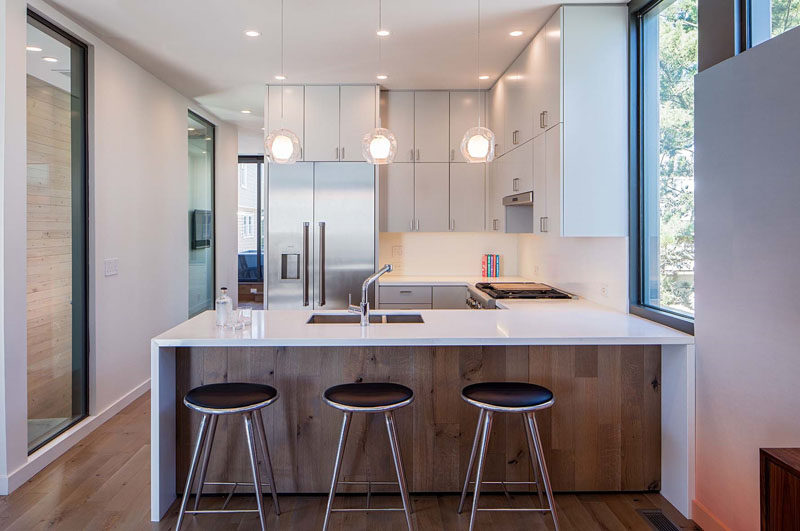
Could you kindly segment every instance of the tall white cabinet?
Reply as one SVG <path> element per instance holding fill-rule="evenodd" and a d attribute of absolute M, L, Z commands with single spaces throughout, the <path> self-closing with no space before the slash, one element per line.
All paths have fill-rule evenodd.
<path fill-rule="evenodd" d="M 502 136 L 498 135 L 497 158 L 491 164 L 487 211 L 488 230 L 507 230 L 504 220 L 512 207 L 502 207 L 502 198 L 514 192 L 532 190 L 534 198 L 532 231 L 537 234 L 560 236 L 626 236 L 628 219 L 627 180 L 627 33 L 628 15 L 624 6 L 598 5 L 569 5 L 560 7 L 489 92 L 489 122 L 493 128 L 502 128 Z"/>
<path fill-rule="evenodd" d="M 416 91 L 414 98 L 414 120 L 415 162 L 449 162 L 449 93 L 445 91 Z"/>

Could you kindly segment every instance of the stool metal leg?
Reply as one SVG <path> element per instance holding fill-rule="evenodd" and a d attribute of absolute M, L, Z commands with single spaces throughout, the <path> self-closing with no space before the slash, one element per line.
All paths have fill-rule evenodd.
<path fill-rule="evenodd" d="M 527 416 L 530 429 L 534 439 L 534 443 L 538 462 L 552 518 L 554 523 L 555 531 L 559 531 L 559 525 L 554 498 L 547 469 L 545 462 L 540 436 L 537 425 L 534 412 L 528 412 Z"/>
<path fill-rule="evenodd" d="M 472 504 L 469 530 L 473 531 L 475 523 L 478 507 L 480 492 L 489 440 L 490 439 L 493 416 L 493 411 L 487 411 L 482 432 L 481 444 L 475 483 L 475 487 Z"/>
<path fill-rule="evenodd" d="M 331 483 L 324 521 L 322 531 L 326 531 L 328 529 L 336 488 L 341 467 L 349 429 L 352 412 L 346 411 L 343 419 L 338 446 L 337 453 L 335 460 Z"/>
<path fill-rule="evenodd" d="M 252 414 L 254 420 L 255 428 L 257 433 L 266 467 L 272 496 L 276 515 L 280 515 L 280 510 L 276 486 L 269 450 L 263 423 L 260 411 L 254 411 Z"/>
<path fill-rule="evenodd" d="M 472 475 L 473 466 L 478 447 L 478 443 L 480 439 L 481 431 L 483 426 L 486 410 L 480 408 L 479 418 L 477 424 L 474 438 L 463 487 L 457 513 L 461 514 L 468 489 L 469 482 Z"/>
<path fill-rule="evenodd" d="M 391 410 L 384 413 L 393 458 L 396 470 L 403 505 L 409 531 L 413 530 L 411 515 L 411 505 L 408 493 L 401 452 L 400 451 L 393 413 Z"/>
<path fill-rule="evenodd" d="M 201 450 L 207 433 L 210 414 L 205 414 L 202 418 L 192 459 L 180 507 L 178 518 L 176 525 L 176 531 L 180 529 L 185 513 L 186 507 L 191 490 L 198 462 L 200 458 Z"/>
<path fill-rule="evenodd" d="M 256 438 L 254 432 L 253 423 L 251 413 L 246 413 L 243 415 L 244 419 L 251 467 L 255 492 L 262 531 L 266 531 L 266 521 L 261 490 L 261 482 L 256 449 Z"/>
<path fill-rule="evenodd" d="M 530 464 L 533 470 L 534 476 L 534 481 L 536 485 L 540 506 L 542 508 L 544 508 L 543 490 L 539 475 L 537 460 L 533 440 L 533 436 L 530 430 L 530 426 L 527 420 L 527 415 L 523 413 L 522 417 L 529 453 Z"/>
<path fill-rule="evenodd" d="M 198 510 L 199 502 L 202 495 L 203 489 L 205 483 L 207 470 L 210 458 L 214 438 L 218 419 L 218 415 L 212 415 L 211 418 L 203 452 L 203 456 L 199 473 L 198 485 L 194 505 L 194 511 Z"/>

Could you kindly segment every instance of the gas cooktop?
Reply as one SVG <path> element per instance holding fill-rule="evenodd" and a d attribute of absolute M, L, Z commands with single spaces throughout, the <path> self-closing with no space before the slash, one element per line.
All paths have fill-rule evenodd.
<path fill-rule="evenodd" d="M 514 283 L 477 283 L 475 287 L 495 299 L 572 299 L 571 295 L 545 284 L 532 282 L 518 282 Z"/>

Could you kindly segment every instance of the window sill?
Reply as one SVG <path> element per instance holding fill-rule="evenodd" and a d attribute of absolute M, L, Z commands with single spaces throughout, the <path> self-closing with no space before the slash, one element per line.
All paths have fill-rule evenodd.
<path fill-rule="evenodd" d="M 647 319 L 694 336 L 694 319 L 677 315 L 670 312 L 636 304 L 631 304 L 629 310 L 631 314 Z"/>

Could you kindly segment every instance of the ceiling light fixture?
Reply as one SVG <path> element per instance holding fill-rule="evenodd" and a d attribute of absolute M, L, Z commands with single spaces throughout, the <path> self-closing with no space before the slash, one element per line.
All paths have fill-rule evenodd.
<path fill-rule="evenodd" d="M 385 165 L 393 162 L 397 152 L 397 141 L 394 134 L 390 130 L 381 127 L 380 116 L 378 116 L 378 127 L 367 133 L 362 137 L 361 148 L 363 158 L 369 163 L 377 165 Z M 388 30 L 383 30 L 382 19 L 382 0 L 378 0 L 378 29 L 375 33 L 379 36 L 385 36 L 389 34 Z M 381 70 L 382 55 L 381 40 L 379 37 L 378 42 L 378 71 Z M 376 78 L 383 81 L 389 77 L 385 74 L 377 74 Z"/>
<path fill-rule="evenodd" d="M 380 29 L 376 31 L 376 34 L 381 37 L 385 37 L 390 35 L 391 34 L 389 30 L 385 29 Z"/>
<path fill-rule="evenodd" d="M 248 30 L 244 32 L 245 35 L 249 37 L 258 37 L 262 34 L 261 33 L 255 30 Z"/>
<path fill-rule="evenodd" d="M 250 110 L 245 109 L 240 111 L 243 114 L 251 114 L 252 111 Z"/>
<path fill-rule="evenodd" d="M 27 47 L 26 45 L 26 50 L 32 52 L 41 52 L 42 50 L 42 48 L 38 46 L 32 45 L 28 45 Z"/>
<path fill-rule="evenodd" d="M 42 57 L 42 60 L 46 62 L 50 62 L 53 63 L 58 62 L 58 59 L 54 57 L 46 56 L 47 57 Z"/>
<path fill-rule="evenodd" d="M 188 127 L 187 130 L 191 132 L 191 131 L 195 131 L 195 128 L 193 127 Z"/>
<path fill-rule="evenodd" d="M 291 130 L 283 127 L 284 117 L 284 86 L 282 83 L 281 88 L 281 108 L 280 121 L 281 127 L 276 130 L 270 131 L 264 143 L 265 149 L 265 155 L 268 161 L 272 163 L 283 164 L 294 164 L 300 157 L 301 153 L 301 149 L 299 137 Z M 280 46 L 281 60 L 281 65 L 280 74 L 274 76 L 277 80 L 282 81 L 286 79 L 285 72 L 284 35 L 284 0 L 281 0 L 281 42 Z"/>
<path fill-rule="evenodd" d="M 523 35 L 523 31 L 519 30 L 514 30 L 510 32 L 509 35 L 513 37 L 517 37 Z"/>
<path fill-rule="evenodd" d="M 467 130 L 462 139 L 460 146 L 460 150 L 464 158 L 471 163 L 476 163 L 489 162 L 493 160 L 495 152 L 495 134 L 488 128 L 481 126 L 481 118 L 480 105 L 478 105 L 478 125 Z M 481 0 L 477 0 L 477 14 L 476 57 L 476 73 L 480 73 L 480 32 Z M 489 75 L 478 75 L 478 90 L 480 90 L 480 80 L 489 79 Z"/>

